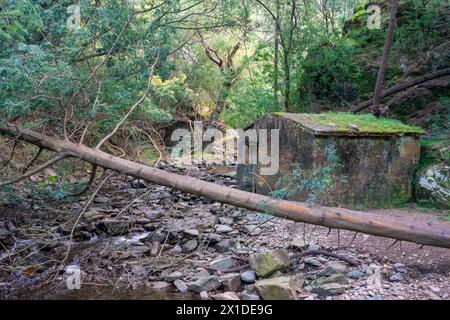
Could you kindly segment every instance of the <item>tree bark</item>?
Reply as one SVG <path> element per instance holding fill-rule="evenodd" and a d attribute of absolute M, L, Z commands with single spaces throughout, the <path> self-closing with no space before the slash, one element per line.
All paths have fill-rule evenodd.
<path fill-rule="evenodd" d="M 318 225 L 330 228 L 342 229 L 413 242 L 424 245 L 450 248 L 450 229 L 447 224 L 417 222 L 412 219 L 397 219 L 377 216 L 366 212 L 360 212 L 339 208 L 332 208 L 276 199 L 266 196 L 243 191 L 203 181 L 187 176 L 183 176 L 167 172 L 108 154 L 100 150 L 93 149 L 81 144 L 77 144 L 52 137 L 43 135 L 14 124 L 7 124 L 0 127 L 0 134 L 13 136 L 25 141 L 70 157 L 78 158 L 101 167 L 123 173 L 157 184 L 180 190 L 187 193 L 199 195 L 223 203 L 247 209 L 271 214 L 281 218 Z"/>
<path fill-rule="evenodd" d="M 375 88 L 373 106 L 374 104 L 374 113 L 376 116 L 380 116 L 382 112 L 380 107 L 381 95 L 382 87 L 385 74 L 389 59 L 389 53 L 392 45 L 394 32 L 395 31 L 396 21 L 397 7 L 398 5 L 397 0 L 390 0 L 391 7 L 389 23 L 388 28 L 387 35 L 380 67 L 378 74 Z"/>
<path fill-rule="evenodd" d="M 393 87 L 382 92 L 379 99 L 383 99 L 389 96 L 412 87 L 440 77 L 446 76 L 450 75 L 450 68 L 447 68 L 433 73 L 427 74 L 423 76 L 418 78 Z M 356 113 L 361 111 L 373 105 L 373 99 L 371 99 L 362 103 L 361 103 L 353 108 L 350 112 Z"/>

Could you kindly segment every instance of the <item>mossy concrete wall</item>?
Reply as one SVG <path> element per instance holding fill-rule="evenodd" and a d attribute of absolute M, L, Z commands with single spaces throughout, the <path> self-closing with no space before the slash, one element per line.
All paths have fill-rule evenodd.
<path fill-rule="evenodd" d="M 370 208 L 393 207 L 408 201 L 413 197 L 413 183 L 415 171 L 420 155 L 420 145 L 418 137 L 407 135 L 400 136 L 396 135 L 376 136 L 352 135 L 347 136 L 323 135 L 318 134 L 294 122 L 281 117 L 269 116 L 255 122 L 255 129 L 280 129 L 280 169 L 278 174 L 271 176 L 260 176 L 258 166 L 241 165 L 237 175 L 240 186 L 245 189 L 262 194 L 269 194 L 276 189 L 276 183 L 280 177 L 292 174 L 298 164 L 304 170 L 311 170 L 329 165 L 326 158 L 326 147 L 330 145 L 334 146 L 341 165 L 333 174 L 337 178 L 323 201 L 325 205 L 340 206 L 352 208 Z M 304 201 L 308 199 L 308 192 L 297 192 L 290 200 Z"/>

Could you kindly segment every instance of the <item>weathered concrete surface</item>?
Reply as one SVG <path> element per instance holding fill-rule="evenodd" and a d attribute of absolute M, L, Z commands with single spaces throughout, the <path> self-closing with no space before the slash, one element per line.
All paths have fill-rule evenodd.
<path fill-rule="evenodd" d="M 341 166 L 332 173 L 335 178 L 334 186 L 320 199 L 320 203 L 326 205 L 336 205 L 354 208 L 374 208 L 391 207 L 406 202 L 412 198 L 414 174 L 420 155 L 420 147 L 419 138 L 417 134 L 381 133 L 374 134 L 354 131 L 335 134 L 313 130 L 299 123 L 283 117 L 270 115 L 257 121 L 254 125 L 254 129 L 280 129 L 280 169 L 278 174 L 271 176 L 261 176 L 259 167 L 249 169 L 247 165 L 240 165 L 237 176 L 241 186 L 245 186 L 247 190 L 262 194 L 268 194 L 277 189 L 276 182 L 283 176 L 291 176 L 297 165 L 303 170 L 310 171 L 328 166 L 326 146 L 334 146 Z M 288 200 L 307 201 L 311 191 L 308 190 L 289 196 Z"/>

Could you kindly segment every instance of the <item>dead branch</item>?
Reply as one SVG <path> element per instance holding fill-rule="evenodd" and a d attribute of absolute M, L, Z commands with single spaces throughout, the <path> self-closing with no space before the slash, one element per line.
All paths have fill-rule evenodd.
<path fill-rule="evenodd" d="M 448 68 L 432 73 L 430 73 L 418 78 L 398 85 L 384 91 L 380 94 L 381 100 L 391 95 L 409 88 L 426 82 L 433 79 L 450 75 L 450 68 Z M 363 102 L 351 109 L 351 112 L 356 113 L 361 111 L 369 107 L 373 104 L 373 99 Z"/>
<path fill-rule="evenodd" d="M 115 135 L 115 134 L 122 125 L 139 105 L 144 101 L 147 96 L 149 92 L 151 87 L 151 83 L 153 76 L 154 69 L 157 63 L 159 58 L 159 53 L 149 71 L 149 76 L 147 86 L 144 92 L 144 93 L 139 100 L 135 102 L 126 114 L 119 122 L 113 130 L 105 137 L 99 142 L 95 149 L 99 150 L 102 145 L 106 142 L 113 136 Z"/>
<path fill-rule="evenodd" d="M 3 182 L 0 183 L 0 187 L 16 183 L 23 180 L 44 170 L 54 164 L 70 156 L 69 155 L 64 153 L 63 153 L 51 159 L 42 165 L 28 172 L 9 181 Z"/>
<path fill-rule="evenodd" d="M 42 152 L 45 149 L 40 147 L 36 154 L 35 155 L 28 164 L 24 168 L 22 172 L 24 175 L 34 163 L 40 156 Z"/>

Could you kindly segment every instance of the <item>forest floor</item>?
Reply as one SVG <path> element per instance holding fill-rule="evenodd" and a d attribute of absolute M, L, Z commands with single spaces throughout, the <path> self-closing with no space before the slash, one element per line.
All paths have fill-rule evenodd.
<path fill-rule="evenodd" d="M 304 281 L 297 289 L 297 299 L 450 299 L 450 250 L 407 243 L 393 243 L 393 240 L 346 231 L 330 230 L 247 211 L 157 185 L 151 185 L 117 174 L 108 178 L 87 208 L 83 209 L 96 189 L 92 188 L 90 193 L 74 201 L 56 205 L 29 199 L 18 206 L 0 205 L 0 234 L 6 246 L 0 249 L 0 299 L 70 299 L 126 298 L 149 299 L 200 299 L 199 293 L 193 292 L 191 283 L 215 275 L 222 284 L 209 291 L 209 298 L 225 291 L 235 291 L 240 299 L 257 299 L 254 280 L 246 261 L 250 255 L 273 249 L 285 249 L 292 261 L 290 267 L 275 275 L 280 276 L 296 275 Z M 342 290 L 318 295 L 314 289 L 314 283 L 326 267 L 337 262 L 344 267 L 336 281 Z M 178 168 L 166 165 L 163 169 L 234 187 L 234 176 L 226 173 L 215 173 L 196 167 Z M 418 220 L 438 221 L 450 224 L 445 218 L 449 212 L 405 209 L 371 210 L 380 215 L 408 216 Z M 323 249 L 354 260 L 357 265 L 350 265 L 342 260 L 320 255 L 298 258 L 298 254 L 307 246 L 311 249 Z M 74 267 L 81 270 L 81 290 L 67 289 L 67 278 Z M 226 271 L 216 271 L 218 266 Z M 239 272 L 250 271 L 244 276 Z"/>

